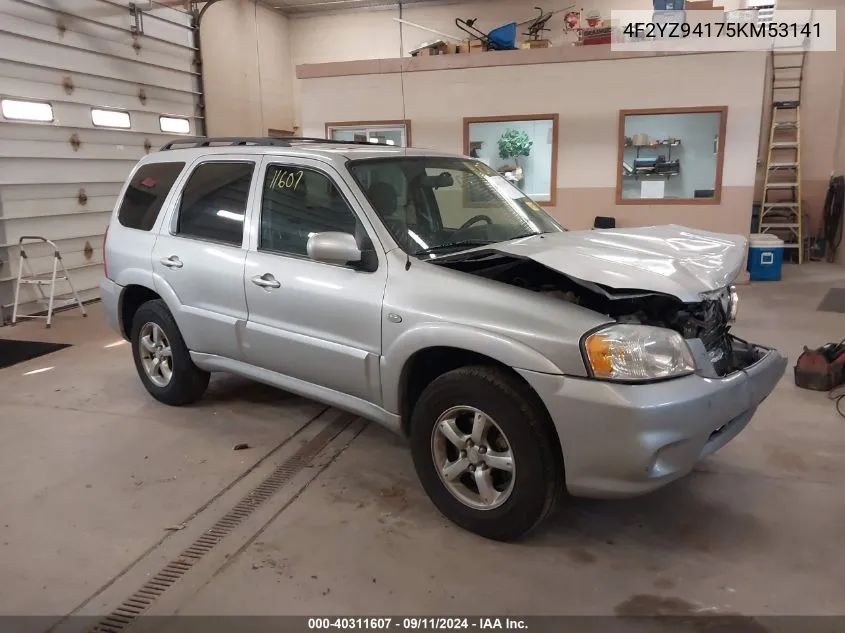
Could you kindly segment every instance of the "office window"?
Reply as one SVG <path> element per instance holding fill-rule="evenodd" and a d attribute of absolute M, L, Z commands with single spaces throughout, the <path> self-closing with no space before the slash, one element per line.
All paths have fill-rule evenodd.
<path fill-rule="evenodd" d="M 471 118 L 464 118 L 464 153 L 480 160 L 500 174 L 509 182 L 517 187 L 529 197 L 540 204 L 555 205 L 557 189 L 558 124 L 558 114 L 536 115 Z M 484 206 L 487 201 L 483 190 L 468 189 L 466 193 L 468 205 Z M 477 192 L 481 198 L 474 197 Z"/>
<path fill-rule="evenodd" d="M 356 216 L 330 178 L 315 170 L 293 166 L 271 165 L 266 172 L 263 189 L 259 249 L 298 256 L 307 256 L 307 243 L 311 234 L 321 232 L 340 232 L 364 236 Z M 364 247 L 367 239 L 363 238 L 358 246 Z"/>
<path fill-rule="evenodd" d="M 335 122 L 326 124 L 326 139 L 351 142 L 367 142 L 405 147 L 409 147 L 411 143 L 411 121 L 365 121 L 363 122 Z"/>
<path fill-rule="evenodd" d="M 647 110 L 625 110 L 620 112 L 619 131 L 619 154 L 617 204 L 716 204 L 720 202 L 727 112 L 727 107 L 672 108 Z"/>
<path fill-rule="evenodd" d="M 185 165 L 183 162 L 162 162 L 144 165 L 135 173 L 127 189 L 118 212 L 118 221 L 125 227 L 146 231 L 151 230 L 155 223 L 164 202 L 172 187 Z"/>
<path fill-rule="evenodd" d="M 184 188 L 180 205 L 177 234 L 217 242 L 234 246 L 241 246 L 243 241 L 243 232 L 249 191 L 255 163 L 247 162 L 213 162 L 203 163 L 193 171 Z"/>

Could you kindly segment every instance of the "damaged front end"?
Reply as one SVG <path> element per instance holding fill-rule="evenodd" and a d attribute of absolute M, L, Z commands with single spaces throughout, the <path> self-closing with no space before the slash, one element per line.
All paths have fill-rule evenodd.
<path fill-rule="evenodd" d="M 531 259 L 492 250 L 472 252 L 462 257 L 440 259 L 434 263 L 509 285 L 540 293 L 566 301 L 609 317 L 621 324 L 645 325 L 668 328 L 680 334 L 687 342 L 693 352 L 701 372 L 712 377 L 724 377 L 753 365 L 765 355 L 767 350 L 742 340 L 730 333 L 731 324 L 735 319 L 738 306 L 738 298 L 732 286 L 700 294 L 700 301 L 687 302 L 668 294 L 646 290 L 615 288 L 570 276 L 547 267 Z"/>

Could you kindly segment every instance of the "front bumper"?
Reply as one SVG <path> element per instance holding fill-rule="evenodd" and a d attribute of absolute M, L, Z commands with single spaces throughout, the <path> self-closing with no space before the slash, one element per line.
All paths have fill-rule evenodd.
<path fill-rule="evenodd" d="M 773 390 L 785 372 L 788 360 L 775 350 L 765 350 L 765 355 L 753 365 L 724 378 L 710 378 L 693 375 L 652 384 L 628 385 L 524 371 L 519 371 L 542 398 L 553 420 L 561 442 L 568 490 L 572 495 L 603 498 L 634 496 L 652 491 L 690 472 L 697 461 L 718 450 L 741 432 L 753 416 L 758 406 Z"/>

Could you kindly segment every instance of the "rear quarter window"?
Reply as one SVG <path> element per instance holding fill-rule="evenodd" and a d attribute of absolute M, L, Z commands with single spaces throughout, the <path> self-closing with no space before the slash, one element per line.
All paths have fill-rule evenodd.
<path fill-rule="evenodd" d="M 121 202 L 118 213 L 118 220 L 121 225 L 129 228 L 147 231 L 151 230 L 172 187 L 185 166 L 185 162 L 159 162 L 145 165 L 138 169 L 132 178 Z"/>

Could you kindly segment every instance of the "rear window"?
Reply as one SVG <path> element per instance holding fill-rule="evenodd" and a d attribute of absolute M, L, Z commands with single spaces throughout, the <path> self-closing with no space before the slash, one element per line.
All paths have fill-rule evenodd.
<path fill-rule="evenodd" d="M 138 169 L 130 182 L 119 209 L 118 214 L 118 221 L 125 227 L 146 231 L 152 230 L 163 204 L 173 185 L 185 166 L 185 162 L 161 162 L 145 165 Z"/>

